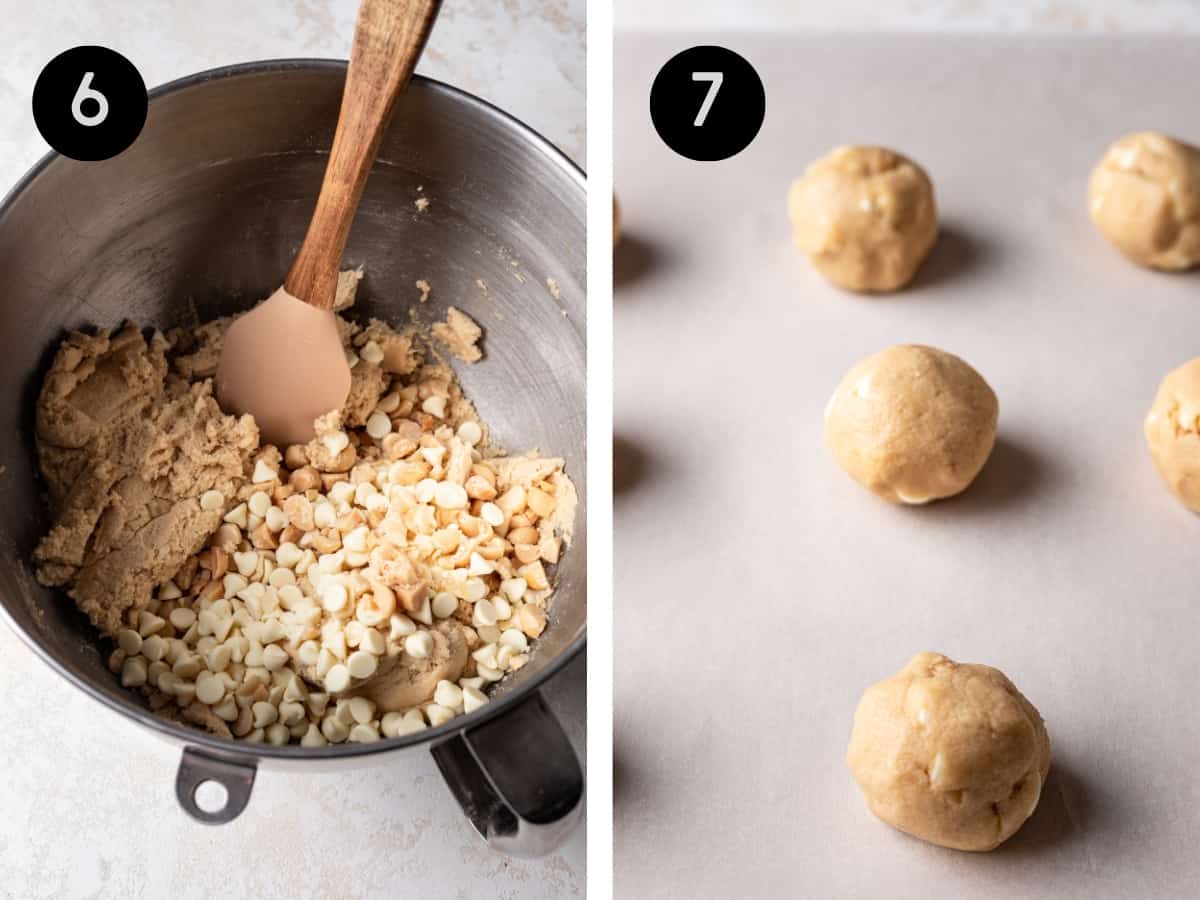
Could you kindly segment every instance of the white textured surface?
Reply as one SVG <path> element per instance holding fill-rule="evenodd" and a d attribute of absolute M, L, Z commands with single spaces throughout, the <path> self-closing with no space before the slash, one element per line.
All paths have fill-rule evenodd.
<path fill-rule="evenodd" d="M 957 31 L 1018 31 L 1093 32 L 1136 31 L 1179 33 L 1200 31 L 1200 4 L 1192 0 L 907 0 L 901 3 L 864 0 L 744 0 L 615 0 L 615 26 L 620 29 L 735 29 L 776 31 L 790 29 Z"/>
<path fill-rule="evenodd" d="M 728 45 L 756 62 L 769 98 L 763 131 L 741 155 L 721 163 L 695 163 L 673 155 L 656 136 L 645 110 L 645 87 L 673 49 L 698 43 L 696 34 L 621 36 L 616 45 L 615 169 L 625 234 L 615 253 L 614 504 L 614 844 L 617 896 L 649 900 L 702 897 L 924 900 L 1196 898 L 1200 833 L 1200 663 L 1194 558 L 1200 523 L 1163 488 L 1146 452 L 1140 423 L 1165 372 L 1200 352 L 1200 273 L 1168 277 L 1127 263 L 1098 236 L 1086 213 L 1087 173 L 1109 142 L 1126 130 L 1152 127 L 1198 140 L 1193 39 L 897 36 L 737 36 Z M 855 706 L 863 690 L 926 649 L 1003 668 L 1047 719 L 1055 762 L 1033 818 L 992 854 L 956 853 L 913 840 L 872 819 L 843 761 Z M 821 411 L 842 374 L 857 360 L 896 342 L 930 343 L 961 354 L 986 376 L 1000 399 L 1000 442 L 976 483 L 956 499 L 914 510 L 885 505 L 844 475 L 824 448 Z M 893 145 L 927 166 L 936 188 L 943 233 L 911 289 L 892 297 L 856 297 L 831 288 L 792 247 L 785 192 L 807 163 L 840 142 Z"/>
<path fill-rule="evenodd" d="M 3 191 L 48 149 L 34 128 L 29 99 L 38 72 L 55 54 L 82 43 L 102 44 L 123 53 L 138 67 L 149 88 L 203 69 L 256 59 L 302 57 L 346 58 L 358 3 L 349 0 L 219 0 L 136 3 L 0 0 L 0 21 L 4 22 L 0 61 L 0 183 Z M 484 98 L 522 119 L 584 165 L 586 0 L 446 0 L 417 72 L 446 81 Z"/>
<path fill-rule="evenodd" d="M 231 825 L 216 828 L 193 823 L 178 809 L 172 792 L 179 753 L 90 701 L 38 661 L 8 629 L 0 626 L 0 731 L 5 769 L 0 784 L 0 897 L 27 900 L 38 898 L 338 898 L 563 898 L 585 894 L 585 845 L 582 827 L 559 852 L 542 861 L 510 860 L 490 852 L 470 830 L 428 756 L 417 752 L 372 769 L 313 775 L 260 771 L 248 810 Z M 295 0 L 138 3 L 1 2 L 0 70 L 0 193 L 46 150 L 28 109 L 36 72 L 56 53 L 82 43 L 102 43 L 130 56 L 151 86 L 202 69 L 251 59 L 287 56 L 346 57 L 356 5 L 348 0 Z M 483 96 L 532 125 L 582 163 L 584 143 L 584 0 L 448 0 L 419 71 Z M 582 755 L 586 669 L 581 661 L 555 682 L 547 696 Z"/>

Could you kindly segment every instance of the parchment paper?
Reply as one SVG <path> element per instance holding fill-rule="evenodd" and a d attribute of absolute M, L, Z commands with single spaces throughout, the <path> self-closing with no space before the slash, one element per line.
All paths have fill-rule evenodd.
<path fill-rule="evenodd" d="M 1144 446 L 1141 422 L 1165 371 L 1200 353 L 1200 275 L 1159 275 L 1128 264 L 1095 233 L 1084 207 L 1087 175 L 1107 144 L 1125 132 L 1152 127 L 1200 143 L 1200 49 L 1194 39 L 1038 39 L 1027 37 L 620 35 L 616 43 L 616 183 L 628 241 L 616 252 L 615 743 L 616 890 L 619 897 L 1194 898 L 1200 878 L 1200 523 L 1161 486 Z M 1036 815 L 999 851 L 981 855 L 942 850 L 897 833 L 869 815 L 843 759 L 859 694 L 926 648 L 1002 668 L 1044 714 L 1054 746 L 1054 766 Z M 822 407 L 844 371 L 858 359 L 898 342 L 926 342 L 962 355 L 987 377 L 1000 398 L 1000 443 L 968 494 L 924 509 L 893 508 L 872 497 L 837 468 L 822 444 Z M 809 161 L 840 143 L 885 143 L 919 160 L 935 181 L 944 234 L 912 289 L 888 298 L 861 298 L 832 289 L 791 246 L 785 191 Z M 766 83 L 767 121 L 752 147 L 724 164 L 679 159 L 658 140 L 648 117 L 649 83 L 675 51 L 716 42 L 748 56 Z"/>

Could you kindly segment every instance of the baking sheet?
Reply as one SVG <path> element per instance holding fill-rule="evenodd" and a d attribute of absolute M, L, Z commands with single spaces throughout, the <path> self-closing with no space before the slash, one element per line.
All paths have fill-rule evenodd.
<path fill-rule="evenodd" d="M 1085 209 L 1086 176 L 1109 142 L 1126 132 L 1150 127 L 1200 142 L 1200 58 L 1194 38 L 1053 39 L 950 36 L 618 35 L 615 60 L 615 178 L 627 240 L 615 254 L 615 854 L 618 897 L 1158 898 L 1195 896 L 1200 872 L 1200 598 L 1200 523 L 1162 487 L 1146 453 L 1140 425 L 1164 373 L 1200 352 L 1200 275 L 1158 275 L 1127 264 L 1094 231 Z M 1014 838 L 990 855 L 952 852 L 908 838 L 870 817 L 843 760 L 859 694 L 925 648 L 1003 668 L 1045 716 L 1054 746 L 1054 765 L 1036 814 Z M 822 408 L 844 371 L 858 359 L 898 342 L 927 342 L 963 356 L 987 377 L 1000 398 L 1000 443 L 975 485 L 961 498 L 918 509 L 892 508 L 841 473 L 822 445 Z M 883 143 L 916 158 L 934 178 L 944 233 L 912 289 L 890 297 L 861 298 L 830 287 L 790 245 L 785 190 L 809 161 L 840 143 Z M 648 118 L 648 85 L 675 51 L 716 42 L 746 55 L 766 83 L 767 119 L 754 145 L 727 163 L 694 163 L 675 156 L 658 139 Z"/>

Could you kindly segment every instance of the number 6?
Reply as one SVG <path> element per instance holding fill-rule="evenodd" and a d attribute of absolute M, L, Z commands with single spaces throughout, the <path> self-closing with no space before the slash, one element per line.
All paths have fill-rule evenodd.
<path fill-rule="evenodd" d="M 107 118 L 109 107 L 106 97 L 98 91 L 90 87 L 94 76 L 94 72 L 86 72 L 83 77 L 73 99 L 71 106 L 72 115 L 79 124 L 88 127 L 99 125 Z M 91 115 L 84 114 L 82 107 L 83 102 L 89 99 L 95 101 L 98 105 L 98 111 Z"/>
<path fill-rule="evenodd" d="M 692 80 L 697 82 L 704 81 L 710 81 L 710 86 L 693 124 L 698 127 L 703 125 L 710 111 L 716 96 L 723 81 L 723 72 L 692 72 Z"/>

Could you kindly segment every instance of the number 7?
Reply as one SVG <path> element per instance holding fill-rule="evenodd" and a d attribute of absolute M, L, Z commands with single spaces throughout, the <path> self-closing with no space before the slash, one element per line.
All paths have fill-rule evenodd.
<path fill-rule="evenodd" d="M 724 78 L 723 72 L 692 72 L 692 80 L 697 82 L 704 81 L 710 82 L 710 86 L 693 124 L 698 127 L 703 125 L 711 109 Z"/>

